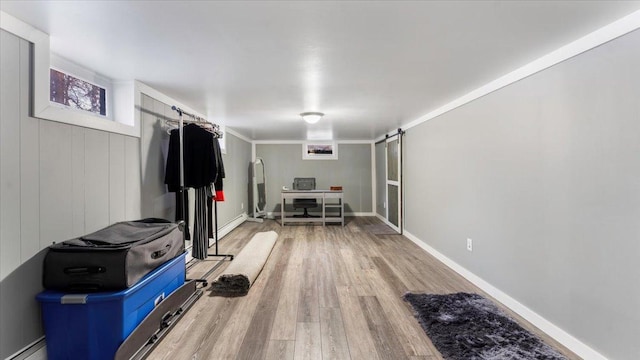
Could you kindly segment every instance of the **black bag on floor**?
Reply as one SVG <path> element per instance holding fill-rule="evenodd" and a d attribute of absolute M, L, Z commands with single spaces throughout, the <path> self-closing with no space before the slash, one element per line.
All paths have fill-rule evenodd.
<path fill-rule="evenodd" d="M 75 292 L 106 291 L 123 290 L 133 285 L 145 275 L 164 263 L 183 253 L 184 249 L 183 235 L 176 224 L 166 220 L 150 218 L 136 221 L 119 222 L 88 235 L 51 245 L 44 259 L 43 272 L 43 286 L 47 289 Z"/>

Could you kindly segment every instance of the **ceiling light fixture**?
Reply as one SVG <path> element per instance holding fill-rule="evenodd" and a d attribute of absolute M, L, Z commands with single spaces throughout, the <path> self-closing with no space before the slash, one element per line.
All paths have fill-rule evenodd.
<path fill-rule="evenodd" d="M 318 122 L 323 115 L 324 117 L 324 113 L 318 112 L 304 112 L 300 114 L 300 115 L 304 121 L 310 124 L 314 124 Z"/>

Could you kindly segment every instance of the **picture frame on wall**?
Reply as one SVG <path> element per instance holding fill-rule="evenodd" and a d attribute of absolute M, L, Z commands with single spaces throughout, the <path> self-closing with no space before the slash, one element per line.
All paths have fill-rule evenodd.
<path fill-rule="evenodd" d="M 302 160 L 338 160 L 338 148 L 336 142 L 306 142 L 302 144 Z"/>

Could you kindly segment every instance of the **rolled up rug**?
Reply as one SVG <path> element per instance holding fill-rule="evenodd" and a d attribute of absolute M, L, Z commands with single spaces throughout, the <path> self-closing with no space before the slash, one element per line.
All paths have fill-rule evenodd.
<path fill-rule="evenodd" d="M 232 297 L 243 296 L 247 294 L 250 288 L 262 270 L 276 242 L 278 235 L 275 231 L 264 232 L 256 233 L 243 249 L 237 254 L 231 263 L 211 284 L 212 295 Z"/>

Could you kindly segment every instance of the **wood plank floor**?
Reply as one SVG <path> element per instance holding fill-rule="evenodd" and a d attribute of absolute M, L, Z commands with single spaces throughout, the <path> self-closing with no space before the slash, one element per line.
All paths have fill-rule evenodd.
<path fill-rule="evenodd" d="M 247 296 L 236 298 L 214 297 L 207 288 L 203 295 L 150 354 L 149 359 L 361 359 L 442 359 L 413 316 L 409 305 L 400 298 L 406 291 L 431 293 L 474 292 L 488 296 L 404 237 L 399 235 L 375 235 L 367 231 L 367 225 L 379 224 L 380 220 L 374 217 L 349 218 L 345 227 L 298 225 L 282 227 L 276 221 L 268 220 L 261 224 L 245 222 L 220 241 L 220 252 L 237 254 L 256 232 L 275 230 L 279 237 L 266 265 Z M 571 359 L 579 358 L 510 311 L 504 310 L 515 319 Z M 188 271 L 188 278 L 199 278 L 217 263 L 209 259 L 191 266 Z M 209 276 L 210 281 L 229 264 L 225 263 Z"/>

